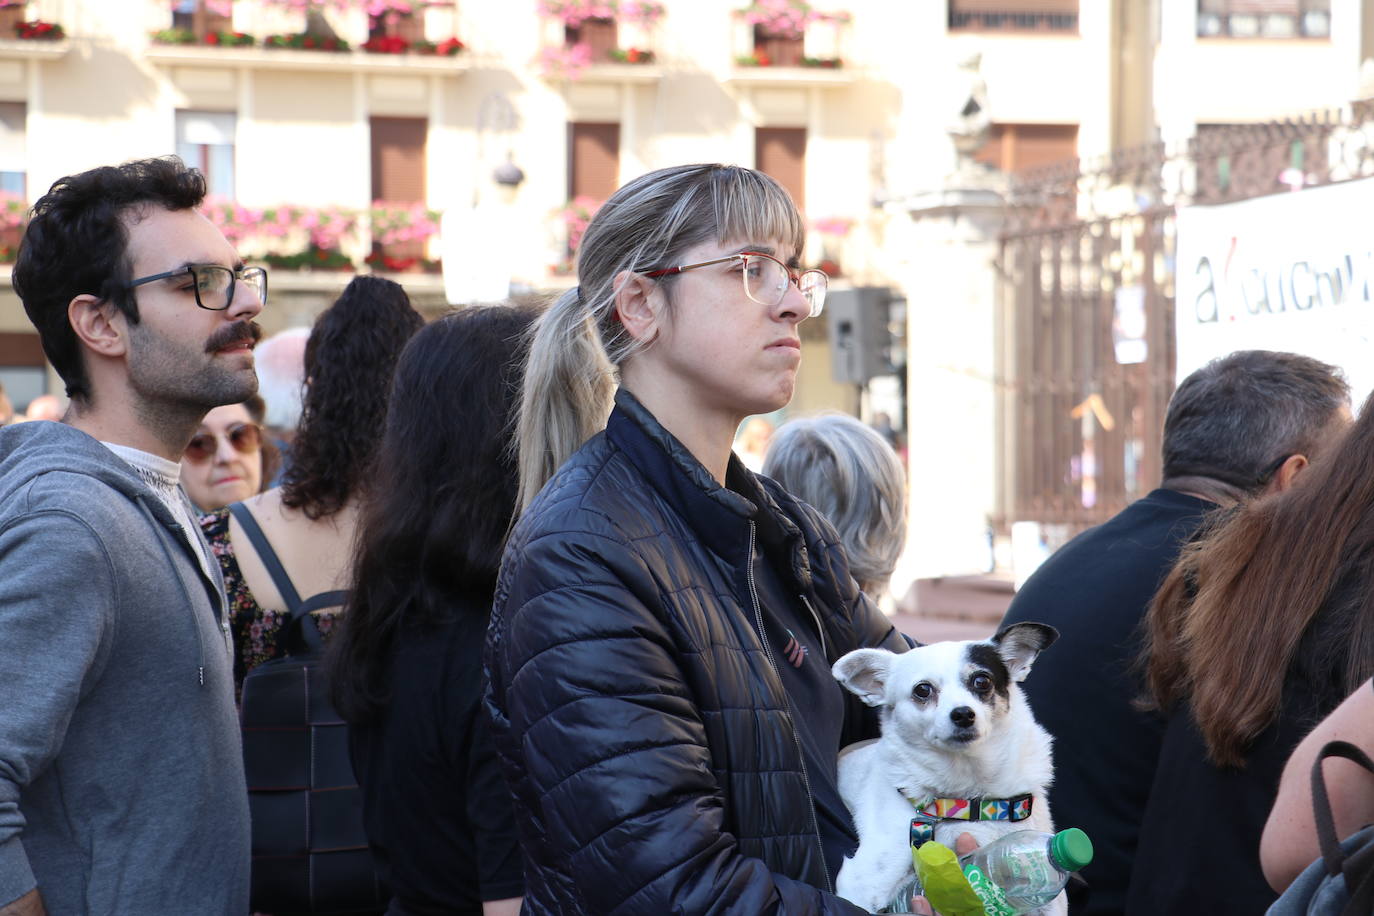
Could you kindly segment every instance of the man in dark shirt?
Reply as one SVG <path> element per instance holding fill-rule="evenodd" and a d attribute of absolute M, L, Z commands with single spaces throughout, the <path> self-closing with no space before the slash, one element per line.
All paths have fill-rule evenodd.
<path fill-rule="evenodd" d="M 1304 356 L 1270 351 L 1239 351 L 1196 370 L 1178 386 L 1164 420 L 1162 485 L 1102 525 L 1082 533 L 1045 562 L 1017 593 L 1001 625 L 1035 620 L 1055 626 L 1061 634 L 1056 646 L 1040 658 L 1023 688 L 1038 721 L 1054 736 L 1055 777 L 1049 798 L 1055 825 L 1082 827 L 1092 839 L 1097 854 L 1085 874 L 1089 890 L 1069 893 L 1073 915 L 1122 913 L 1138 835 L 1163 736 L 1163 719 L 1131 708 L 1143 685 L 1133 666 L 1140 647 L 1138 627 L 1160 582 L 1208 512 L 1270 489 L 1285 489 L 1334 432 L 1349 424 L 1349 389 L 1335 368 Z"/>

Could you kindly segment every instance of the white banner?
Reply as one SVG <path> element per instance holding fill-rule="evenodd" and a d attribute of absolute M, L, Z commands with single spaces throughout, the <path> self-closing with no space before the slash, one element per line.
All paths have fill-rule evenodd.
<path fill-rule="evenodd" d="M 1301 353 L 1339 366 L 1345 371 L 1357 409 L 1374 384 L 1374 217 L 1374 179 L 1365 179 L 1216 206 L 1179 208 L 1177 224 L 1176 329 L 1178 381 L 1211 359 L 1241 349 L 1282 350 Z"/>

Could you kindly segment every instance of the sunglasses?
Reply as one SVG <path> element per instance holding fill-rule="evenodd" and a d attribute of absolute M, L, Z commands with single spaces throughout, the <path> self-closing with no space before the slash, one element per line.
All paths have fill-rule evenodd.
<path fill-rule="evenodd" d="M 258 425 L 251 423 L 238 423 L 227 428 L 224 437 L 237 452 L 246 455 L 258 452 L 261 447 L 261 430 Z M 192 438 L 185 449 L 185 457 L 194 463 L 201 463 L 212 458 L 217 452 L 219 435 L 202 431 Z"/>

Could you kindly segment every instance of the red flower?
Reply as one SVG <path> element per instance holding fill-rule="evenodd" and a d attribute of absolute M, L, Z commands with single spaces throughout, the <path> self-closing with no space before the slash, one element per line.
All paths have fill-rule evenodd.
<path fill-rule="evenodd" d="M 637 63 L 642 56 L 640 50 L 632 47 L 627 51 L 626 56 L 627 61 L 633 63 Z"/>
<path fill-rule="evenodd" d="M 208 45 L 218 45 L 220 42 L 220 37 L 218 33 L 210 32 L 205 35 L 204 42 Z"/>
<path fill-rule="evenodd" d="M 771 66 L 772 62 L 770 57 L 764 51 L 757 51 L 755 56 L 758 66 Z"/>
<path fill-rule="evenodd" d="M 302 44 L 302 48 L 313 49 L 315 46 L 315 38 L 308 36 L 303 39 Z"/>

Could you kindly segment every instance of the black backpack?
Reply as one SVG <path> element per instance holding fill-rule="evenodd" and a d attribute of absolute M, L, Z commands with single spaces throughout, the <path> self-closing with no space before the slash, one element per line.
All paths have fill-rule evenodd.
<path fill-rule="evenodd" d="M 1316 831 L 1322 855 L 1308 866 L 1268 910 L 1268 916 L 1366 916 L 1374 912 L 1374 825 L 1366 826 L 1341 842 L 1336 836 L 1334 820 L 1321 766 L 1324 759 L 1335 757 L 1347 758 L 1374 773 L 1374 762 L 1359 748 L 1345 741 L 1330 741 L 1323 747 L 1313 764 L 1311 779 Z"/>
<path fill-rule="evenodd" d="M 253 910 L 284 916 L 291 914 L 377 913 L 383 911 L 389 894 L 376 875 L 363 826 L 362 797 L 350 762 L 347 728 L 330 703 L 322 656 L 322 639 L 311 611 L 342 606 L 348 597 L 345 591 L 324 592 L 303 601 L 256 521 L 241 503 L 229 507 L 258 553 L 292 615 L 282 631 L 288 656 L 265 662 L 248 672 L 243 683 L 240 715 L 251 821 L 252 857 L 250 901 Z"/>

